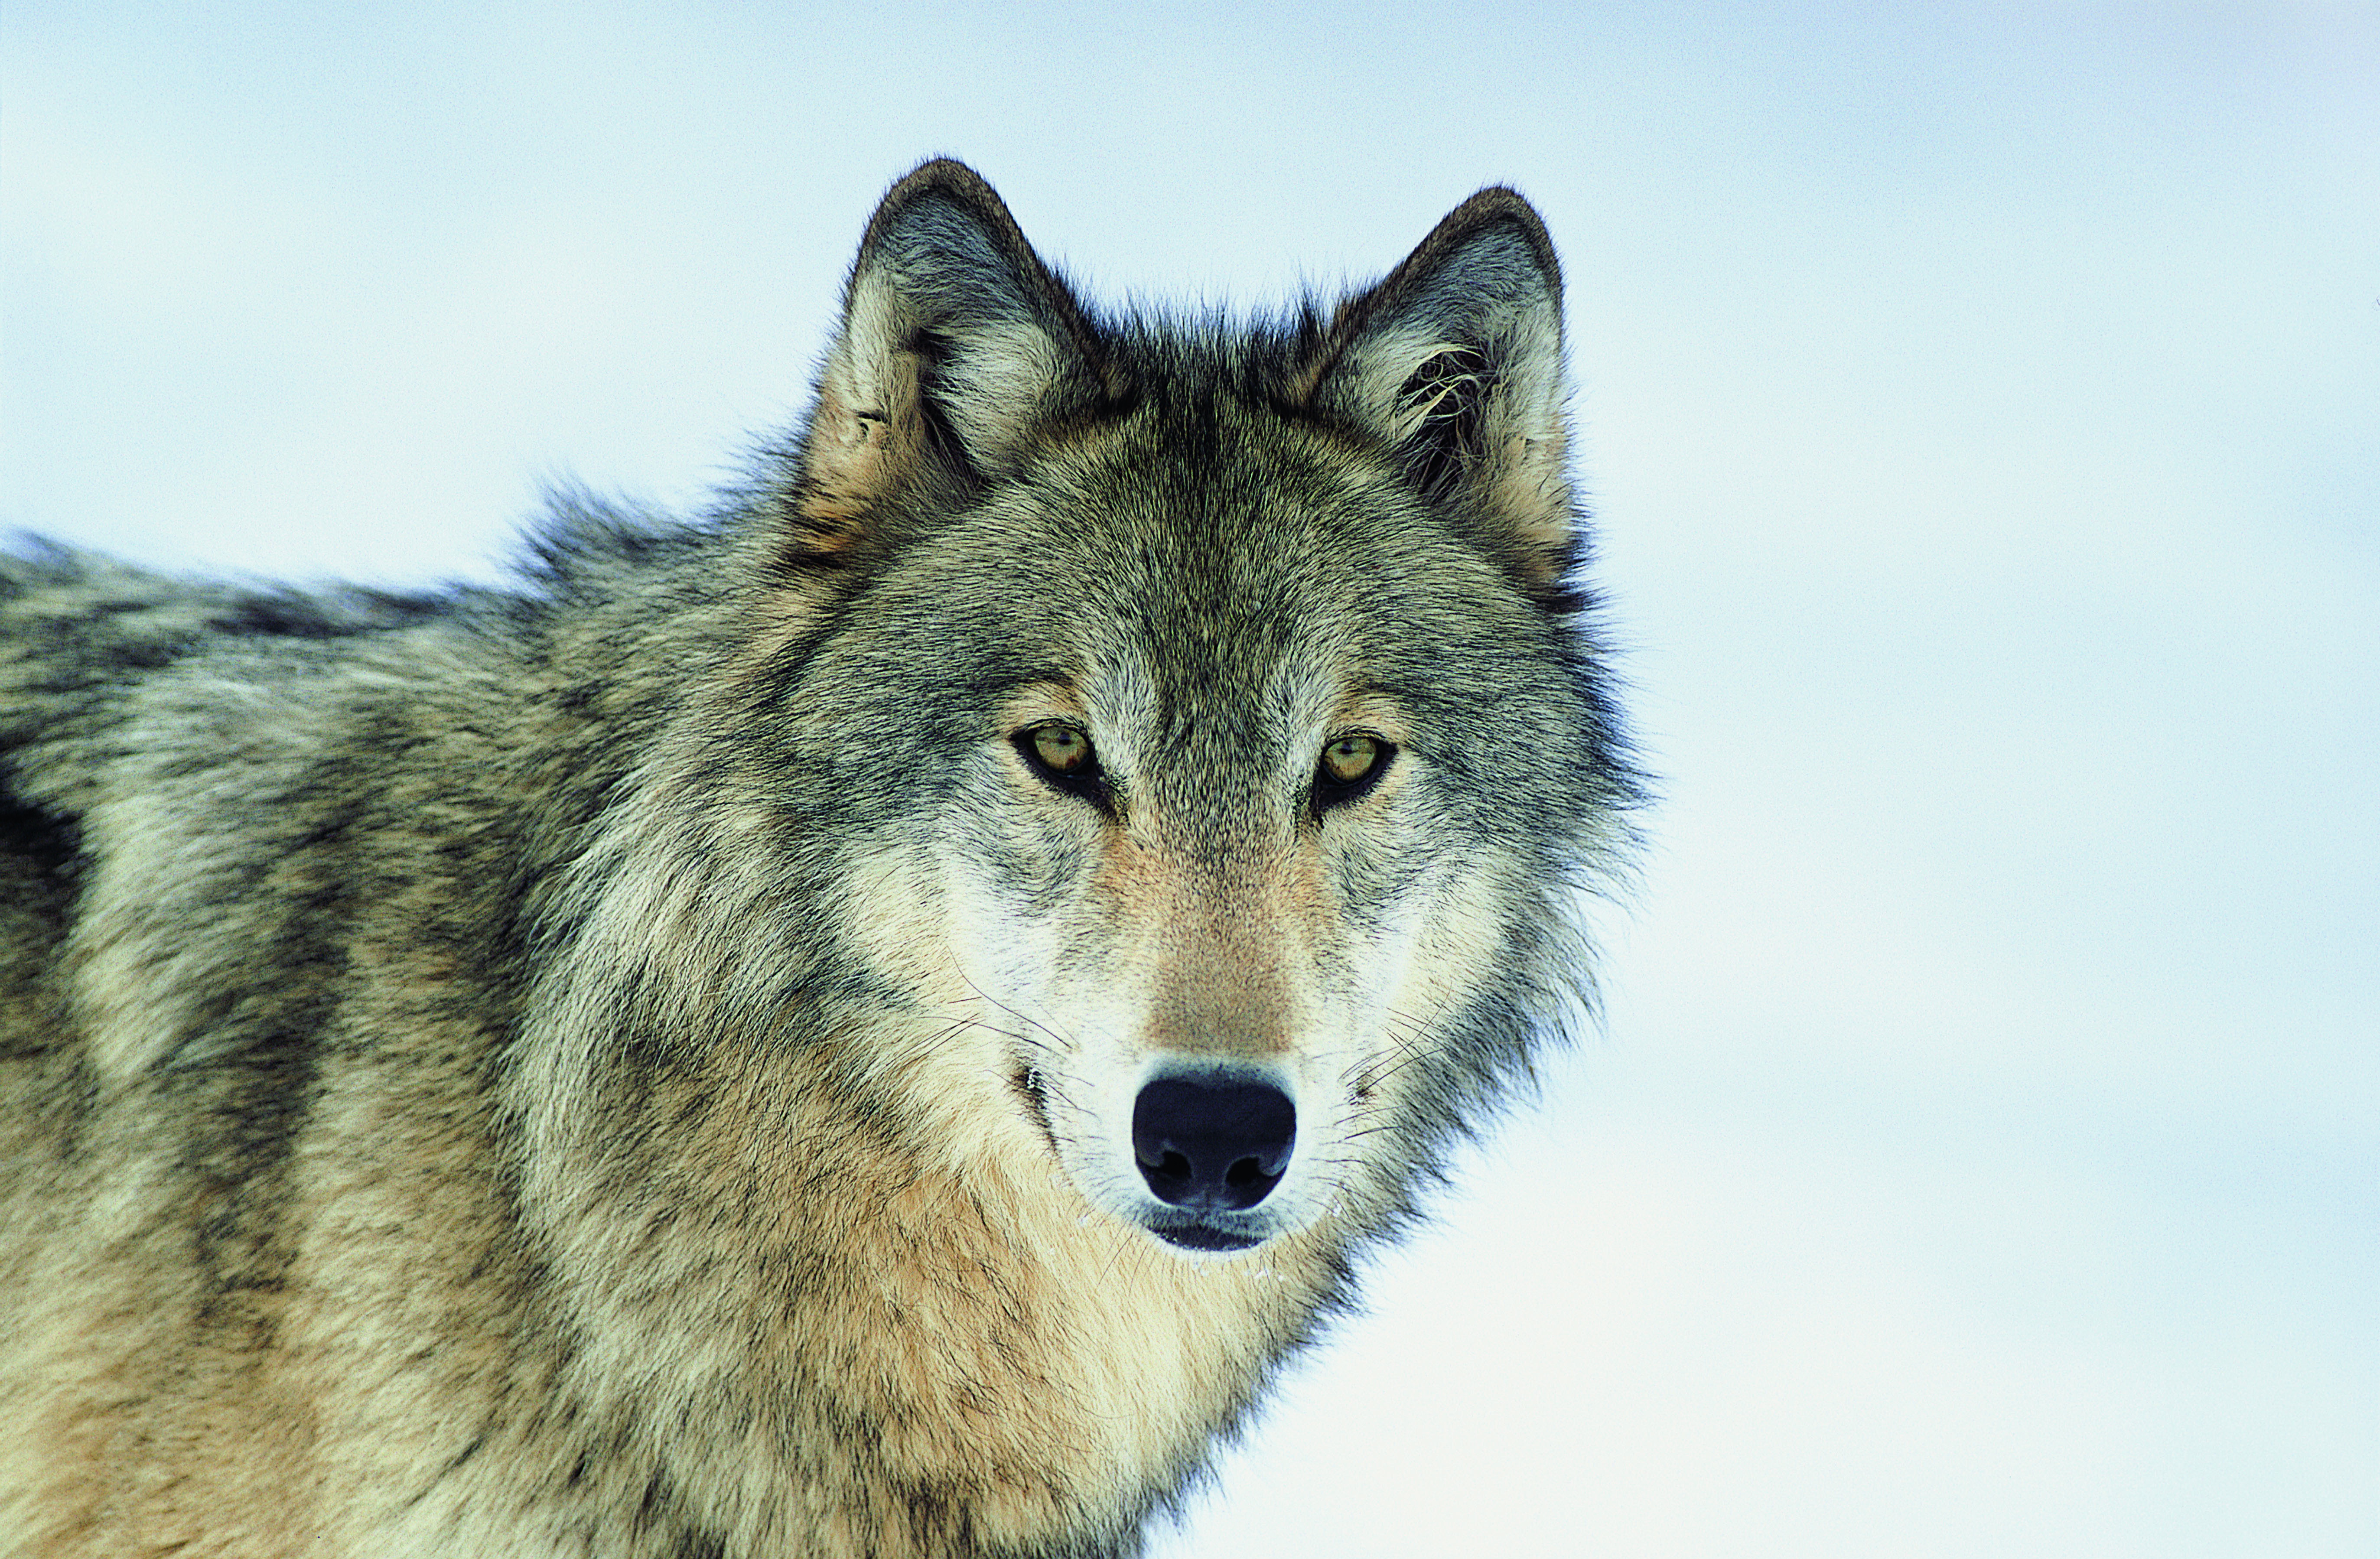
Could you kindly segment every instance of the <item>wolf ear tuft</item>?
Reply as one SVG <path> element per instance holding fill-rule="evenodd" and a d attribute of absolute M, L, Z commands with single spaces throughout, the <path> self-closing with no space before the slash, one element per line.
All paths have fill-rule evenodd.
<path fill-rule="evenodd" d="M 1292 398 L 1366 432 L 1387 446 L 1418 494 L 1449 516 L 1524 587 L 1536 593 L 1559 593 L 1579 545 L 1568 477 L 1560 270 L 1549 238 L 1535 209 L 1512 189 L 1483 189 L 1451 212 L 1385 281 L 1343 303 L 1314 339 L 1291 384 Z"/>
<path fill-rule="evenodd" d="M 791 517 L 795 552 L 821 561 L 889 540 L 882 532 L 900 499 L 911 492 L 999 480 L 1015 469 L 1030 437 L 1041 426 L 1111 399 L 1121 391 L 1104 365 L 1100 338 L 1072 295 L 1033 250 L 992 187 L 962 163 L 940 158 L 919 166 L 891 188 L 866 229 L 845 287 L 842 327 L 825 359 L 802 447 Z"/>

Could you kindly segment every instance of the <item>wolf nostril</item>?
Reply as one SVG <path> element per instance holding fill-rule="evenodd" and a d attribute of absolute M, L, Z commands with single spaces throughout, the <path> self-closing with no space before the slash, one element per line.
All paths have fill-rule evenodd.
<path fill-rule="evenodd" d="M 1132 1134 L 1138 1168 L 1153 1194 L 1171 1205 L 1194 1210 L 1241 1211 L 1257 1205 L 1280 1182 L 1293 1153 L 1295 1109 L 1288 1095 L 1269 1084 L 1247 1080 L 1165 1077 L 1146 1084 L 1135 1103 Z"/>

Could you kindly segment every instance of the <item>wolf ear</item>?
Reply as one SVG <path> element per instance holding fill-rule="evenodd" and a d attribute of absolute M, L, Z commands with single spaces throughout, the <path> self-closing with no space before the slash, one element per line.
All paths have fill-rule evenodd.
<path fill-rule="evenodd" d="M 1536 212 L 1515 190 L 1484 189 L 1455 208 L 1383 282 L 1343 303 L 1316 337 L 1291 384 L 1293 398 L 1371 434 L 1386 445 L 1422 497 L 1438 506 L 1533 593 L 1558 592 L 1576 554 L 1576 523 L 1568 485 L 1560 271 L 1549 238 Z"/>
<path fill-rule="evenodd" d="M 991 186 L 960 162 L 941 159 L 927 162 L 891 188 L 868 226 L 846 285 L 842 326 L 824 363 L 804 443 L 793 506 L 795 549 L 819 559 L 842 554 L 857 542 L 883 541 L 877 525 L 893 501 L 917 486 L 995 481 L 1014 469 L 1031 434 L 1046 423 L 1111 398 L 1119 390 L 1103 366 L 1099 338 L 1073 296 L 1035 253 Z"/>

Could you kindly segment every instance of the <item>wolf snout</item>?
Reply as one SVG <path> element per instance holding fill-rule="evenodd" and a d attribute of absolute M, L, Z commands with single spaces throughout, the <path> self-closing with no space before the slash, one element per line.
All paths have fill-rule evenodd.
<path fill-rule="evenodd" d="M 1292 1099 L 1278 1086 L 1255 1078 L 1160 1076 L 1143 1086 L 1134 1109 L 1133 1139 L 1137 1168 L 1152 1193 L 1169 1205 L 1193 1212 L 1242 1211 L 1260 1203 L 1281 1179 L 1293 1153 L 1296 1114 Z"/>

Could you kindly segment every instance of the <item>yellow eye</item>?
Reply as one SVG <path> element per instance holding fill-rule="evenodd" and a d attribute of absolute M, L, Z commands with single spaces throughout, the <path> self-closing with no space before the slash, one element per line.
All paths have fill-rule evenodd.
<path fill-rule="evenodd" d="M 1338 738 L 1325 748 L 1322 757 L 1323 771 L 1330 780 L 1340 785 L 1352 785 L 1366 777 L 1379 765 L 1382 756 L 1382 745 L 1378 738 L 1364 734 L 1351 734 Z"/>
<path fill-rule="evenodd" d="M 1050 772 L 1062 775 L 1074 775 L 1087 772 L 1092 764 L 1092 748 L 1087 735 L 1072 727 L 1054 724 L 1034 727 L 1028 734 L 1033 756 Z"/>
<path fill-rule="evenodd" d="M 1062 722 L 1049 722 L 1015 731 L 1008 739 L 1030 772 L 1051 788 L 1090 802 L 1104 811 L 1112 812 L 1113 799 L 1089 736 L 1078 727 Z"/>

